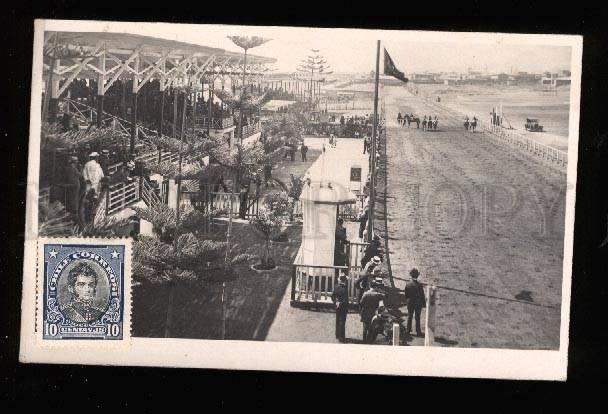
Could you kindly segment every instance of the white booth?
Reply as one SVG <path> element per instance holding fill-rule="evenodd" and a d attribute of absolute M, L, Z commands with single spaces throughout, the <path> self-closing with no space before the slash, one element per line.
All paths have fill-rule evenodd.
<path fill-rule="evenodd" d="M 335 235 L 339 206 L 356 204 L 356 196 L 343 186 L 333 186 L 328 183 L 312 183 L 304 185 L 300 199 L 302 203 L 303 217 L 302 243 L 294 264 L 294 269 L 292 277 L 292 304 L 301 303 L 331 304 L 331 294 L 335 285 L 340 271 L 348 271 L 348 266 L 334 266 L 335 242 Z M 356 296 L 353 274 L 349 279 L 349 295 L 354 300 Z"/>

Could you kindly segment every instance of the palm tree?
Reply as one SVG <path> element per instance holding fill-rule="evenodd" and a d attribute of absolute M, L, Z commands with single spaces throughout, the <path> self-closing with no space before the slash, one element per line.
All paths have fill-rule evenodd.
<path fill-rule="evenodd" d="M 224 272 L 223 277 L 229 278 L 234 276 L 233 265 L 249 259 L 249 255 L 239 255 L 232 258 L 227 265 L 218 270 L 218 264 L 222 262 L 223 254 L 227 243 L 213 240 L 205 239 L 203 235 L 197 233 L 204 220 L 208 220 L 213 214 L 204 214 L 194 210 L 188 211 L 182 210 L 182 219 L 178 229 L 177 224 L 177 212 L 162 203 L 147 209 L 134 208 L 136 215 L 140 218 L 151 222 L 158 237 L 140 236 L 133 244 L 133 277 L 136 282 L 167 285 L 169 289 L 167 311 L 165 317 L 165 337 L 171 337 L 173 321 L 175 289 L 177 284 L 197 282 L 200 278 L 208 277 L 216 270 Z"/>
<path fill-rule="evenodd" d="M 269 39 L 257 36 L 228 36 L 229 39 L 236 45 L 240 47 L 244 50 L 243 73 L 242 89 L 240 98 L 241 102 L 241 109 L 239 112 L 239 119 L 240 139 L 242 144 L 243 134 L 243 105 L 246 88 L 246 76 L 247 50 L 261 45 L 271 40 Z M 230 200 L 230 209 L 227 233 L 227 239 L 226 262 L 230 253 L 230 239 L 232 231 L 232 220 L 233 198 L 231 195 Z M 238 178 L 233 181 L 232 193 L 236 191 L 235 185 Z"/>
<path fill-rule="evenodd" d="M 245 98 L 246 84 L 247 58 L 247 51 L 252 48 L 257 47 L 271 40 L 269 39 L 257 36 L 228 36 L 229 39 L 236 45 L 244 50 L 243 71 L 242 89 L 240 98 L 241 102 L 241 110 L 239 116 L 240 139 L 243 139 L 242 117 L 243 111 L 242 109 Z"/>

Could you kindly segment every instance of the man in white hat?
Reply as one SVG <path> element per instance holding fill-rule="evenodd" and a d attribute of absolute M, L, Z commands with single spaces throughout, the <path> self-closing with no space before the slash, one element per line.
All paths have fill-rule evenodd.
<path fill-rule="evenodd" d="M 90 182 L 92 189 L 94 189 L 97 195 L 99 195 L 101 190 L 101 180 L 104 176 L 103 170 L 100 165 L 97 161 L 97 157 L 100 155 L 96 152 L 89 153 L 89 160 L 84 166 L 82 175 L 84 180 Z"/>
<path fill-rule="evenodd" d="M 375 256 L 365 265 L 364 272 L 368 276 L 372 275 L 373 271 L 381 265 L 381 260 L 379 256 Z"/>
<path fill-rule="evenodd" d="M 131 175 L 133 175 L 134 171 L 135 171 L 136 165 L 134 161 L 128 161 L 126 165 L 128 174 L 127 178 L 128 182 L 132 180 Z"/>

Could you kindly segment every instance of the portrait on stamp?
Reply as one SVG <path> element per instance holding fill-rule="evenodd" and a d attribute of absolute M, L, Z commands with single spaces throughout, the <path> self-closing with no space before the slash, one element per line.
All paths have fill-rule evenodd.
<path fill-rule="evenodd" d="M 124 279 L 124 245 L 78 245 L 44 244 L 44 284 L 43 339 L 123 339 Z"/>
<path fill-rule="evenodd" d="M 100 319 L 103 315 L 109 304 L 109 288 L 107 280 L 97 268 L 96 264 L 85 261 L 74 262 L 70 269 L 63 272 L 68 275 L 61 278 L 58 285 L 58 294 L 57 298 L 61 311 L 70 321 L 81 323 L 89 323 Z"/>

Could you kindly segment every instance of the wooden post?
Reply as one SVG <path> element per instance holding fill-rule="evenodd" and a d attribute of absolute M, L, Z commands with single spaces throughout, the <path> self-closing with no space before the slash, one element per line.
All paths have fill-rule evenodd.
<path fill-rule="evenodd" d="M 162 94 L 161 98 L 160 115 L 158 131 L 158 136 L 162 138 L 162 133 L 164 121 L 164 111 L 166 90 L 162 85 L 162 80 L 161 82 Z"/>
<path fill-rule="evenodd" d="M 130 142 L 130 153 L 134 155 L 135 149 L 135 140 L 137 136 L 137 108 L 138 94 L 135 89 L 133 92 L 133 97 L 132 120 L 131 137 Z M 137 82 L 134 82 L 134 86 L 135 84 Z"/>
<path fill-rule="evenodd" d="M 196 129 L 196 119 L 197 99 L 197 93 L 195 88 L 193 96 L 193 102 L 192 121 L 192 132 L 194 133 Z"/>
<path fill-rule="evenodd" d="M 221 322 L 221 339 L 225 339 L 226 335 L 226 286 L 226 282 L 222 282 L 222 290 L 221 301 L 222 307 Z"/>
<path fill-rule="evenodd" d="M 104 104 L 104 95 L 102 94 L 98 94 L 97 99 L 97 111 L 96 124 L 97 128 L 101 128 L 102 127 Z M 100 84 L 102 83 L 97 83 Z"/>
<path fill-rule="evenodd" d="M 239 114 L 239 123 L 240 135 L 240 139 L 239 143 L 242 143 L 243 137 L 243 100 L 245 92 L 246 72 L 247 54 L 247 50 L 245 47 L 244 52 L 243 75 L 243 84 L 241 89 L 241 93 L 240 100 L 241 102 Z"/>
<path fill-rule="evenodd" d="M 173 89 L 173 127 L 172 136 L 177 139 L 177 129 L 178 105 L 178 94 L 177 89 L 174 84 Z"/>
<path fill-rule="evenodd" d="M 130 153 L 134 155 L 135 149 L 135 140 L 137 136 L 137 109 L 138 87 L 138 82 L 137 75 L 134 75 L 133 78 L 132 90 L 133 94 L 132 123 L 132 126 L 130 144 Z M 139 70 L 139 57 L 135 57 L 135 71 L 138 72 Z"/>
<path fill-rule="evenodd" d="M 211 122 L 212 103 L 211 90 L 211 83 L 208 79 L 208 100 L 207 104 L 208 108 L 207 119 L 207 132 L 208 136 L 210 136 Z"/>
<path fill-rule="evenodd" d="M 121 97 L 121 116 L 124 120 L 127 117 L 126 112 L 126 81 L 122 80 L 121 83 L 121 92 L 122 90 Z"/>
<path fill-rule="evenodd" d="M 434 342 L 435 321 L 436 301 L 436 287 L 428 284 L 425 288 L 426 292 L 427 302 L 425 317 L 425 333 L 424 346 L 433 346 Z"/>
<path fill-rule="evenodd" d="M 176 215 L 176 222 L 175 239 L 177 240 L 178 236 L 178 232 L 180 221 L 180 205 L 181 191 L 182 177 L 181 179 L 182 171 L 182 165 L 183 157 L 182 153 L 186 120 L 186 107 L 187 93 L 185 90 L 183 93 L 183 100 L 182 117 L 180 137 L 179 157 L 178 162 L 177 190 Z"/>
<path fill-rule="evenodd" d="M 99 58 L 99 63 L 100 69 L 103 73 L 98 74 L 97 89 L 97 118 L 96 122 L 97 124 L 97 128 L 101 128 L 103 121 L 104 99 L 105 72 L 106 70 L 105 49 Z"/>
<path fill-rule="evenodd" d="M 392 345 L 395 346 L 399 346 L 400 344 L 400 324 L 396 323 L 393 323 L 392 329 L 393 327 L 393 332 Z"/>

